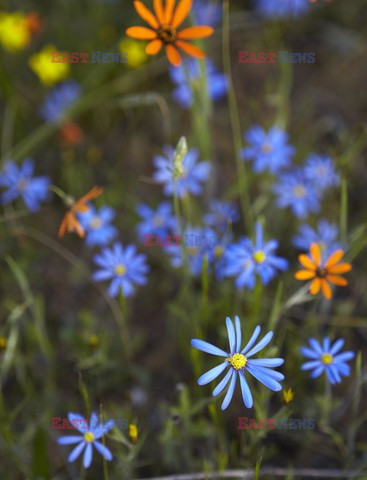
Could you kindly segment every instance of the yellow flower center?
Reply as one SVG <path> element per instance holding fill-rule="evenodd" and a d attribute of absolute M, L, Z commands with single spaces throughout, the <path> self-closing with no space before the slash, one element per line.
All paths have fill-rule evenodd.
<path fill-rule="evenodd" d="M 154 225 L 158 227 L 161 226 L 162 226 L 163 222 L 162 218 L 160 216 L 156 216 L 155 218 L 154 216 L 154 222 L 153 220 Z"/>
<path fill-rule="evenodd" d="M 218 246 L 216 248 L 215 246 L 214 254 L 216 258 L 218 258 L 222 256 L 224 250 L 223 247 L 219 246 Z"/>
<path fill-rule="evenodd" d="M 330 365 L 333 361 L 333 356 L 331 354 L 327 353 L 326 353 L 321 356 L 321 360 L 324 365 Z"/>
<path fill-rule="evenodd" d="M 88 432 L 84 435 L 84 440 L 88 443 L 90 443 L 94 441 L 95 439 L 94 435 L 92 434 L 94 433 Z"/>
<path fill-rule="evenodd" d="M 301 198 L 305 196 L 306 194 L 306 189 L 301 185 L 297 185 L 293 190 L 294 195 L 298 198 Z"/>
<path fill-rule="evenodd" d="M 115 267 L 115 271 L 116 275 L 123 276 L 125 275 L 127 270 L 124 264 L 119 264 Z"/>
<path fill-rule="evenodd" d="M 157 35 L 158 37 L 165 45 L 170 44 L 174 44 L 177 38 L 177 32 L 175 28 L 170 25 L 161 25 L 157 31 Z"/>
<path fill-rule="evenodd" d="M 263 144 L 262 148 L 262 152 L 264 153 L 268 153 L 272 152 L 273 148 L 271 144 L 267 142 Z"/>
<path fill-rule="evenodd" d="M 188 247 L 187 249 L 187 253 L 191 256 L 195 256 L 198 252 L 198 251 L 197 247 Z"/>
<path fill-rule="evenodd" d="M 95 217 L 91 220 L 90 225 L 90 227 L 93 229 L 99 229 L 102 225 L 102 223 L 99 217 Z"/>
<path fill-rule="evenodd" d="M 264 262 L 266 258 L 266 256 L 264 252 L 262 251 L 256 251 L 253 256 L 254 259 L 256 263 L 260 264 Z"/>
<path fill-rule="evenodd" d="M 244 368 L 247 362 L 247 358 L 242 354 L 237 353 L 227 358 L 227 360 L 235 370 L 239 370 Z"/>

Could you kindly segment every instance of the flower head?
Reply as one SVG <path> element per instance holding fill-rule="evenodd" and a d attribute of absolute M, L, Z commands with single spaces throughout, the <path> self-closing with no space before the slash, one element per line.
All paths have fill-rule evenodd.
<path fill-rule="evenodd" d="M 184 108 L 190 108 L 194 102 L 195 95 L 200 95 L 203 77 L 199 61 L 195 59 L 189 59 L 184 66 L 170 68 L 170 76 L 172 80 L 177 86 L 172 94 L 173 99 Z M 208 58 L 205 64 L 207 83 L 206 87 L 208 91 L 208 94 L 213 101 L 218 100 L 226 94 L 228 86 L 228 81 L 226 75 L 218 71 L 212 62 Z"/>
<path fill-rule="evenodd" d="M 298 217 L 302 218 L 307 216 L 309 212 L 316 213 L 320 210 L 320 191 L 314 184 L 307 179 L 303 169 L 296 169 L 296 170 L 279 175 L 279 182 L 272 188 L 277 197 L 276 202 L 277 206 L 283 208 L 290 207 L 294 214 Z"/>
<path fill-rule="evenodd" d="M 339 263 L 344 255 L 344 250 L 338 250 L 331 254 L 327 260 L 323 262 L 320 248 L 317 243 L 312 243 L 310 249 L 310 256 L 303 254 L 299 255 L 299 261 L 305 269 L 300 270 L 295 273 L 295 278 L 298 280 L 312 280 L 309 291 L 313 295 L 318 294 L 320 290 L 326 299 L 331 299 L 332 295 L 332 291 L 329 283 L 340 286 L 345 286 L 348 284 L 347 280 L 339 275 L 349 272 L 353 266 L 349 263 Z"/>
<path fill-rule="evenodd" d="M 175 217 L 172 213 L 172 205 L 168 202 L 161 202 L 155 210 L 144 204 L 139 204 L 136 209 L 138 214 L 142 220 L 137 227 L 138 234 L 142 241 L 144 240 L 144 236 L 150 234 L 155 235 L 163 239 L 167 235 L 176 230 L 177 222 Z"/>
<path fill-rule="evenodd" d="M 206 26 L 194 26 L 178 31 L 178 27 L 182 24 L 189 14 L 192 6 L 193 0 L 180 0 L 175 10 L 175 0 L 166 0 L 164 9 L 162 0 L 154 0 L 154 14 L 145 6 L 143 2 L 136 0 L 134 3 L 135 8 L 140 17 L 148 24 L 150 28 L 138 26 L 131 27 L 126 30 L 126 34 L 130 37 L 141 40 L 149 40 L 146 50 L 147 55 L 156 55 L 164 45 L 168 59 L 172 65 L 177 66 L 181 65 L 181 57 L 177 47 L 189 55 L 199 58 L 205 58 L 203 50 L 185 41 L 195 39 L 204 38 L 212 35 L 214 31 L 212 27 Z"/>
<path fill-rule="evenodd" d="M 339 175 L 336 173 L 333 161 L 329 156 L 325 155 L 320 155 L 312 154 L 306 159 L 305 170 L 305 175 L 317 188 L 324 189 L 334 186 L 336 186 L 340 183 Z"/>
<path fill-rule="evenodd" d="M 256 226 L 256 239 L 254 244 L 248 237 L 242 238 L 238 243 L 228 246 L 224 258 L 225 264 L 222 270 L 226 276 L 236 276 L 235 286 L 239 289 L 243 288 L 254 289 L 256 282 L 256 274 L 260 276 L 262 283 L 266 286 L 276 275 L 278 270 L 287 270 L 288 266 L 288 261 L 275 255 L 275 252 L 278 247 L 278 243 L 275 239 L 267 242 L 264 241 L 262 226 L 258 223 Z"/>
<path fill-rule="evenodd" d="M 45 121 L 52 121 L 56 119 L 61 116 L 64 111 L 77 100 L 80 98 L 81 91 L 80 87 L 78 83 L 74 81 L 68 81 L 70 82 L 65 82 L 58 85 L 52 90 L 47 94 L 43 104 L 40 109 L 41 115 Z"/>
<path fill-rule="evenodd" d="M 125 38 L 120 41 L 118 46 L 121 53 L 127 53 L 128 57 L 128 62 L 127 66 L 131 68 L 137 68 L 146 63 L 147 61 L 147 54 L 145 53 L 145 49 L 141 42 L 129 38 Z"/>
<path fill-rule="evenodd" d="M 184 157 L 182 163 L 182 167 L 175 180 L 175 174 L 174 161 L 175 153 L 173 147 L 169 147 L 164 149 L 165 156 L 156 156 L 153 161 L 156 171 L 153 175 L 153 179 L 160 183 L 164 184 L 163 192 L 169 196 L 174 195 L 175 189 L 179 198 L 183 197 L 190 193 L 196 196 L 200 194 L 202 190 L 201 183 L 208 179 L 211 168 L 210 163 L 206 161 L 198 163 L 199 151 L 196 149 L 190 149 Z"/>
<path fill-rule="evenodd" d="M 35 211 L 39 210 L 41 202 L 47 200 L 49 194 L 50 180 L 46 177 L 33 177 L 34 163 L 32 159 L 27 158 L 19 168 L 13 161 L 9 161 L 5 164 L 3 172 L 0 175 L 0 187 L 6 188 L 7 190 L 1 194 L 1 201 L 4 205 L 15 200 L 16 198 L 21 197 L 29 210 L 31 211 Z"/>
<path fill-rule="evenodd" d="M 217 200 L 212 200 L 209 205 L 211 211 L 203 217 L 205 224 L 211 227 L 216 228 L 219 232 L 223 232 L 227 230 L 228 226 L 235 222 L 239 219 L 239 214 L 238 209 L 236 205 L 231 203 Z"/>
<path fill-rule="evenodd" d="M 149 270 L 146 260 L 146 256 L 142 254 L 137 254 L 135 245 L 130 245 L 123 247 L 121 243 L 116 243 L 110 248 L 104 248 L 99 255 L 94 256 L 94 262 L 101 268 L 93 274 L 94 281 L 101 281 L 112 280 L 107 293 L 112 297 L 116 297 L 120 292 L 126 297 L 131 296 L 134 292 L 134 284 L 143 285 L 147 283 L 146 275 Z"/>
<path fill-rule="evenodd" d="M 27 16 L 20 12 L 14 12 L 10 13 L 0 12 L 0 42 L 6 50 L 13 52 L 21 50 L 28 46 L 31 39 L 31 32 L 27 20 Z"/>
<path fill-rule="evenodd" d="M 255 172 L 262 172 L 267 169 L 272 173 L 276 173 L 281 169 L 290 165 L 292 157 L 295 152 L 295 148 L 288 144 L 288 134 L 277 127 L 272 127 L 267 133 L 261 126 L 254 126 L 245 133 L 244 138 L 249 145 L 242 150 L 242 155 L 245 160 L 253 160 L 253 168 Z"/>
<path fill-rule="evenodd" d="M 68 63 L 56 63 L 52 62 L 52 55 L 57 49 L 52 45 L 47 45 L 39 52 L 31 56 L 29 63 L 32 69 L 42 83 L 46 86 L 51 86 L 56 83 L 66 79 L 70 73 L 70 67 Z"/>
<path fill-rule="evenodd" d="M 294 397 L 294 393 L 292 389 L 290 387 L 288 390 L 284 390 L 283 393 L 283 400 L 285 404 L 288 404 L 292 402 Z"/>
<path fill-rule="evenodd" d="M 339 233 L 337 225 L 329 223 L 327 220 L 320 220 L 317 225 L 317 229 L 313 229 L 310 225 L 304 224 L 300 225 L 299 230 L 297 235 L 293 237 L 292 242 L 294 246 L 302 250 L 309 251 L 310 247 L 312 243 L 317 243 L 319 246 L 323 256 L 327 256 L 336 250 L 340 249 L 341 245 L 337 240 Z"/>
<path fill-rule="evenodd" d="M 109 449 L 98 440 L 110 430 L 114 425 L 112 421 L 108 421 L 103 424 L 98 422 L 98 416 L 94 413 L 92 413 L 89 426 L 84 418 L 80 415 L 69 412 L 68 417 L 70 424 L 76 428 L 82 435 L 73 435 L 63 436 L 57 439 L 57 442 L 61 445 L 65 445 L 78 444 L 70 453 L 68 459 L 69 462 L 74 462 L 84 450 L 83 461 L 84 468 L 89 468 L 92 462 L 93 456 L 92 444 L 96 449 L 107 461 L 111 461 L 113 457 Z"/>
<path fill-rule="evenodd" d="M 241 344 L 242 340 L 240 319 L 235 315 L 235 326 L 229 317 L 226 318 L 226 324 L 229 342 L 229 351 L 225 351 L 205 341 L 197 339 L 191 340 L 191 345 L 197 349 L 216 356 L 223 357 L 224 361 L 201 376 L 198 380 L 198 385 L 205 385 L 211 382 L 227 369 L 227 373 L 214 390 L 213 396 L 220 394 L 230 381 L 226 395 L 221 406 L 222 410 L 226 409 L 232 399 L 236 384 L 237 378 L 239 377 L 244 404 L 247 408 L 251 408 L 253 404 L 253 400 L 251 392 L 244 374 L 247 371 L 270 390 L 279 391 L 282 389 L 280 382 L 284 379 L 284 375 L 271 369 L 284 364 L 283 358 L 271 358 L 251 359 L 252 356 L 264 348 L 272 340 L 273 332 L 267 333 L 260 342 L 254 345 L 261 331 L 260 325 L 256 327 L 249 341 L 241 351 Z"/>
<path fill-rule="evenodd" d="M 261 14 L 267 17 L 273 18 L 286 17 L 296 17 L 306 13 L 309 7 L 309 0 L 255 0 L 257 9 Z"/>
<path fill-rule="evenodd" d="M 138 429 L 136 425 L 134 424 L 130 424 L 129 427 L 129 436 L 132 443 L 136 444 L 138 441 L 139 436 L 138 433 Z"/>
<path fill-rule="evenodd" d="M 339 353 L 345 342 L 343 339 L 338 339 L 332 346 L 328 337 L 325 337 L 322 344 L 312 338 L 309 339 L 309 344 L 311 348 L 303 347 L 299 350 L 304 356 L 310 360 L 301 366 L 301 370 L 312 370 L 311 375 L 312 378 L 318 378 L 324 371 L 328 379 L 331 384 L 340 383 L 342 376 L 349 376 L 350 372 L 350 367 L 345 363 L 354 357 L 354 353 L 350 351 Z"/>
<path fill-rule="evenodd" d="M 85 237 L 85 231 L 77 218 L 76 213 L 84 213 L 88 211 L 90 207 L 89 208 L 88 202 L 94 199 L 99 196 L 103 193 L 103 189 L 99 187 L 93 187 L 89 192 L 78 200 L 74 200 L 71 196 L 66 198 L 66 202 L 70 208 L 64 217 L 59 229 L 58 236 L 63 237 L 67 231 L 70 233 L 75 231 L 80 237 Z"/>
<path fill-rule="evenodd" d="M 110 206 L 102 206 L 98 211 L 93 205 L 88 205 L 88 210 L 78 214 L 78 218 L 82 227 L 86 233 L 86 244 L 89 246 L 105 245 L 111 242 L 117 235 L 118 231 L 111 223 L 115 216 L 115 212 Z"/>

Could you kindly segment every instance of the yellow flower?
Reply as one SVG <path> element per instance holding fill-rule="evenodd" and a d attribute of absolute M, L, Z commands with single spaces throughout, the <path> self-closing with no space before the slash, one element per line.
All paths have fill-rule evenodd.
<path fill-rule="evenodd" d="M 97 347 L 99 344 L 99 338 L 96 334 L 92 334 L 89 338 L 89 345 L 92 347 Z"/>
<path fill-rule="evenodd" d="M 31 37 L 31 31 L 29 30 L 27 17 L 22 12 L 15 12 L 13 13 L 0 13 L 0 42 L 4 47 L 6 49 L 11 52 L 22 50 L 30 43 Z"/>
<path fill-rule="evenodd" d="M 145 46 L 141 42 L 131 39 L 125 38 L 120 41 L 118 46 L 121 53 L 127 53 L 128 60 L 127 65 L 132 68 L 136 68 L 146 63 L 148 57 L 145 51 Z"/>
<path fill-rule="evenodd" d="M 136 425 L 134 424 L 130 424 L 129 427 L 129 436 L 132 443 L 137 443 L 138 439 L 138 429 Z"/>
<path fill-rule="evenodd" d="M 52 63 L 52 52 L 57 51 L 57 48 L 52 45 L 47 45 L 39 52 L 31 56 L 29 63 L 31 67 L 34 72 L 39 78 L 42 83 L 47 86 L 51 86 L 56 83 L 68 77 L 70 73 L 70 68 L 68 63 Z"/>
<path fill-rule="evenodd" d="M 5 336 L 0 336 L 0 349 L 5 350 L 5 349 L 7 345 L 7 340 Z"/>
<path fill-rule="evenodd" d="M 288 404 L 292 402 L 294 397 L 294 393 L 292 389 L 291 388 L 287 390 L 284 390 L 283 393 L 283 399 L 284 403 Z"/>

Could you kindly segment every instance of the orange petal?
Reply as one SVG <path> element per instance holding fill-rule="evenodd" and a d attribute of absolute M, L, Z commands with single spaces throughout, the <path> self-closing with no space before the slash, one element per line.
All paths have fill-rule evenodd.
<path fill-rule="evenodd" d="M 171 23 L 172 27 L 176 28 L 180 26 L 182 22 L 186 19 L 190 12 L 192 6 L 193 0 L 181 0 L 176 9 L 173 15 L 172 21 Z"/>
<path fill-rule="evenodd" d="M 315 272 L 308 270 L 300 270 L 295 273 L 295 278 L 298 280 L 308 280 L 315 277 Z"/>
<path fill-rule="evenodd" d="M 157 29 L 159 28 L 159 24 L 156 18 L 153 14 L 140 0 L 136 0 L 135 2 L 134 0 L 134 6 L 137 12 L 142 19 L 148 23 L 152 28 Z"/>
<path fill-rule="evenodd" d="M 321 264 L 321 253 L 319 245 L 315 243 L 312 243 L 310 247 L 310 249 L 311 257 L 317 266 L 320 266 Z"/>
<path fill-rule="evenodd" d="M 152 40 L 146 47 L 146 53 L 149 55 L 154 55 L 158 53 L 161 50 L 163 43 L 160 39 L 154 39 L 156 40 Z"/>
<path fill-rule="evenodd" d="M 336 285 L 341 286 L 346 286 L 348 283 L 348 281 L 342 277 L 332 275 L 328 275 L 327 278 L 327 280 Z"/>
<path fill-rule="evenodd" d="M 154 0 L 153 5 L 154 10 L 159 23 L 161 25 L 165 23 L 165 18 L 164 11 L 163 7 L 162 0 Z"/>
<path fill-rule="evenodd" d="M 181 63 L 181 57 L 179 53 L 176 48 L 171 45 L 167 45 L 166 48 L 166 52 L 168 59 L 173 66 L 179 66 Z"/>
<path fill-rule="evenodd" d="M 152 40 L 157 37 L 157 35 L 155 31 L 145 27 L 137 26 L 133 26 L 135 27 L 130 27 L 125 31 L 126 35 L 132 38 L 143 40 Z"/>
<path fill-rule="evenodd" d="M 340 249 L 336 251 L 331 255 L 330 256 L 325 263 L 325 267 L 328 268 L 329 268 L 335 265 L 342 259 L 344 255 L 344 251 Z"/>
<path fill-rule="evenodd" d="M 58 233 L 58 237 L 61 238 L 65 235 L 66 230 L 68 221 L 68 214 L 66 214 L 63 219 L 60 226 Z"/>
<path fill-rule="evenodd" d="M 315 271 L 317 267 L 314 263 L 308 256 L 304 254 L 300 254 L 298 257 L 299 261 L 302 265 L 304 267 L 307 269 L 314 271 Z"/>
<path fill-rule="evenodd" d="M 197 58 L 205 58 L 205 53 L 199 48 L 189 43 L 181 41 L 182 40 L 177 40 L 175 44 L 176 44 L 176 46 L 182 49 L 187 54 Z"/>
<path fill-rule="evenodd" d="M 79 199 L 76 203 L 77 206 L 79 206 L 79 204 L 82 204 L 94 199 L 95 198 L 101 195 L 104 191 L 104 189 L 100 187 L 95 186 L 86 194 Z"/>
<path fill-rule="evenodd" d="M 349 272 L 352 268 L 352 265 L 349 263 L 341 263 L 337 265 L 335 265 L 333 266 L 328 268 L 328 272 L 332 274 L 340 274 Z"/>
<path fill-rule="evenodd" d="M 171 24 L 172 16 L 175 4 L 175 0 L 166 0 L 166 6 L 164 16 L 165 16 L 164 21 L 164 23 L 169 24 Z"/>
<path fill-rule="evenodd" d="M 310 289 L 310 293 L 313 295 L 317 295 L 315 294 L 319 293 L 321 286 L 321 279 L 319 278 L 315 278 L 311 284 Z"/>
<path fill-rule="evenodd" d="M 324 279 L 322 279 L 321 284 L 321 289 L 323 294 L 326 299 L 330 300 L 332 297 L 332 291 L 330 286 L 328 282 Z"/>
<path fill-rule="evenodd" d="M 212 27 L 206 26 L 192 26 L 194 27 L 189 27 L 184 29 L 178 33 L 178 38 L 181 39 L 196 39 L 208 37 L 214 33 L 214 29 Z"/>

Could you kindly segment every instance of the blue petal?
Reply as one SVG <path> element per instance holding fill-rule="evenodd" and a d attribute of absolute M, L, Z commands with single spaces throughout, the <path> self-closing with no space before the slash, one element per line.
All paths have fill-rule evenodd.
<path fill-rule="evenodd" d="M 251 364 L 259 366 L 268 367 L 276 367 L 281 365 L 284 363 L 284 359 L 280 358 L 264 358 L 260 359 L 254 359 L 248 360 L 248 363 Z"/>
<path fill-rule="evenodd" d="M 350 351 L 348 351 L 343 353 L 342 353 L 334 357 L 334 363 L 343 362 L 350 360 L 354 358 L 354 352 Z"/>
<path fill-rule="evenodd" d="M 72 462 L 76 460 L 79 456 L 81 453 L 83 449 L 86 444 L 86 443 L 84 440 L 72 450 L 68 457 L 68 462 Z"/>
<path fill-rule="evenodd" d="M 306 347 L 301 347 L 299 352 L 307 358 L 316 359 L 320 358 L 320 354 Z"/>
<path fill-rule="evenodd" d="M 327 377 L 330 383 L 334 385 L 336 382 L 336 381 L 333 374 L 331 369 L 327 367 L 325 370 L 326 372 Z"/>
<path fill-rule="evenodd" d="M 92 442 L 101 455 L 108 461 L 111 461 L 113 457 L 112 454 L 108 448 L 101 443 L 97 441 Z"/>
<path fill-rule="evenodd" d="M 236 344 L 235 331 L 231 320 L 228 316 L 226 319 L 226 325 L 228 334 L 230 350 L 231 355 L 233 355 L 235 352 L 235 346 Z"/>
<path fill-rule="evenodd" d="M 342 339 L 338 339 L 331 348 L 329 353 L 332 355 L 335 355 L 344 345 L 345 341 Z"/>
<path fill-rule="evenodd" d="M 209 383 L 216 378 L 224 371 L 227 366 L 229 366 L 229 364 L 227 361 L 215 367 L 204 374 L 198 379 L 198 384 L 201 385 L 205 385 Z"/>
<path fill-rule="evenodd" d="M 274 391 L 279 391 L 282 389 L 281 385 L 277 381 L 270 377 L 262 371 L 261 372 L 260 367 L 254 367 L 250 365 L 248 365 L 247 370 L 250 373 L 259 381 L 263 384 L 270 389 Z"/>
<path fill-rule="evenodd" d="M 237 373 L 238 372 L 234 371 L 232 373 L 232 378 L 228 389 L 224 399 L 221 406 L 221 409 L 224 410 L 228 407 L 229 404 L 232 399 L 236 384 L 237 377 Z"/>
<path fill-rule="evenodd" d="M 83 467 L 87 469 L 91 465 L 93 454 L 92 444 L 88 442 L 84 453 L 83 462 Z"/>
<path fill-rule="evenodd" d="M 322 349 L 321 346 L 318 341 L 313 338 L 310 338 L 309 341 L 309 343 L 312 349 L 320 355 L 324 354 Z"/>
<path fill-rule="evenodd" d="M 246 354 L 247 357 L 249 357 L 253 355 L 263 349 L 271 340 L 273 336 L 273 332 L 271 331 L 265 335 L 265 336 L 257 345 L 248 352 Z"/>
<path fill-rule="evenodd" d="M 256 370 L 257 370 L 270 378 L 271 378 L 277 381 L 281 381 L 285 378 L 283 374 L 282 373 L 275 370 L 270 369 L 265 367 L 257 366 L 256 365 Z"/>
<path fill-rule="evenodd" d="M 327 337 L 325 337 L 323 341 L 323 348 L 324 352 L 329 352 L 330 346 L 330 339 Z"/>
<path fill-rule="evenodd" d="M 313 378 L 316 378 L 320 376 L 323 372 L 325 369 L 324 365 L 321 364 L 321 365 L 313 370 L 310 375 L 312 379 Z"/>
<path fill-rule="evenodd" d="M 308 362 L 304 363 L 301 367 L 301 370 L 308 370 L 316 368 L 320 366 L 321 365 L 321 361 L 319 360 L 315 360 L 313 361 Z"/>
<path fill-rule="evenodd" d="M 344 376 L 349 376 L 350 374 L 351 369 L 349 365 L 345 363 L 337 363 L 335 366 L 338 370 L 341 375 Z"/>
<path fill-rule="evenodd" d="M 253 400 L 252 395 L 247 382 L 244 375 L 243 371 L 239 371 L 241 390 L 244 403 L 247 408 L 251 408 L 253 405 Z"/>
<path fill-rule="evenodd" d="M 228 353 L 209 343 L 205 341 L 198 339 L 195 339 L 191 340 L 191 345 L 195 348 L 209 354 L 221 356 L 226 357 L 228 357 Z"/>
<path fill-rule="evenodd" d="M 336 383 L 341 383 L 341 381 L 342 381 L 338 370 L 336 366 L 334 365 L 330 365 L 329 367 L 334 378 Z"/>
<path fill-rule="evenodd" d="M 84 440 L 84 437 L 80 436 L 65 436 L 58 438 L 57 441 L 60 445 L 67 445 L 76 443 L 80 442 Z"/>
<path fill-rule="evenodd" d="M 233 372 L 233 368 L 230 368 L 226 375 L 216 387 L 213 391 L 211 395 L 216 396 L 221 393 L 226 386 Z"/>
<path fill-rule="evenodd" d="M 241 347 L 242 337 L 241 330 L 241 326 L 239 317 L 236 314 L 235 318 L 236 336 L 236 352 L 239 352 Z"/>
<path fill-rule="evenodd" d="M 240 353 L 245 354 L 245 352 L 251 348 L 256 341 L 261 331 L 261 328 L 258 324 L 255 329 L 249 341 L 242 351 L 242 352 Z"/>
<path fill-rule="evenodd" d="M 81 415 L 70 412 L 68 415 L 68 419 L 71 425 L 75 424 L 75 427 L 80 433 L 85 434 L 88 430 L 88 422 Z"/>

